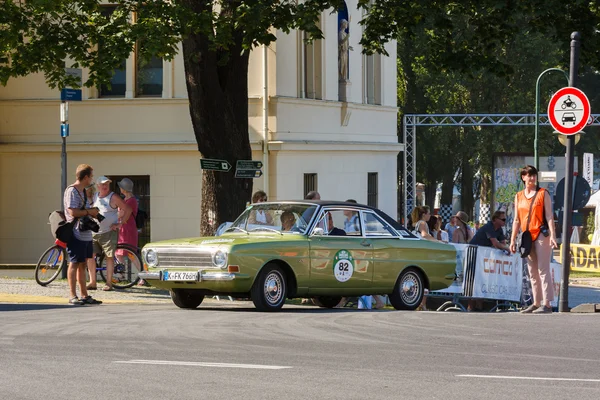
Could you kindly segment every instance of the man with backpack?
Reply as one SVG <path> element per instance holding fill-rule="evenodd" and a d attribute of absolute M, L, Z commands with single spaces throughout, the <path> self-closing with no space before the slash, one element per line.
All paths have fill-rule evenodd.
<path fill-rule="evenodd" d="M 89 186 L 93 183 L 93 168 L 86 164 L 80 164 L 76 170 L 76 179 L 75 183 L 67 187 L 63 196 L 64 208 L 64 212 L 67 223 L 74 222 L 73 230 L 73 234 L 67 243 L 67 250 L 69 258 L 69 263 L 67 275 L 70 293 L 69 304 L 73 305 L 96 304 L 101 304 L 102 302 L 95 299 L 88 295 L 86 285 L 86 260 L 92 257 L 92 242 L 91 217 L 97 217 L 98 213 L 98 209 L 90 208 L 86 208 L 86 199 L 85 188 Z M 77 282 L 79 282 L 81 298 L 78 297 L 76 289 Z"/>

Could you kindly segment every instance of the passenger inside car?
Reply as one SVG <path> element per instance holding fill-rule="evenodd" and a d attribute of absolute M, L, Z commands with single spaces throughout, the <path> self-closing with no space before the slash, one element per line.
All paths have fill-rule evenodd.
<path fill-rule="evenodd" d="M 326 214 L 327 222 L 327 226 L 329 230 L 327 234 L 327 235 L 332 236 L 346 236 L 346 232 L 343 230 L 334 226 L 333 217 L 331 212 L 327 212 Z"/>

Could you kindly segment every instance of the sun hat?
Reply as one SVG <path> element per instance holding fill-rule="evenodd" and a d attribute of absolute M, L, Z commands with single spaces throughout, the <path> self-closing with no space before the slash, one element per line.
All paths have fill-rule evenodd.
<path fill-rule="evenodd" d="M 467 224 L 469 219 L 469 218 L 466 212 L 462 211 L 458 211 L 454 216 L 459 219 L 459 220 L 465 224 Z"/>
<path fill-rule="evenodd" d="M 113 182 L 108 177 L 104 176 L 100 176 L 100 177 L 96 179 L 96 184 L 101 184 L 109 182 Z"/>
<path fill-rule="evenodd" d="M 134 184 L 133 183 L 130 178 L 123 178 L 122 180 L 118 182 L 118 186 L 122 189 L 128 192 L 132 192 Z"/>

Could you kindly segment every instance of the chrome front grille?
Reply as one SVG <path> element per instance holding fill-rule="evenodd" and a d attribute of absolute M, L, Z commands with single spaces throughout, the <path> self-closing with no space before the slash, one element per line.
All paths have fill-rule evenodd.
<path fill-rule="evenodd" d="M 155 248 L 155 250 L 158 256 L 158 268 L 185 268 L 220 269 L 213 265 L 211 252 L 206 250 L 202 251 L 193 249 Z"/>

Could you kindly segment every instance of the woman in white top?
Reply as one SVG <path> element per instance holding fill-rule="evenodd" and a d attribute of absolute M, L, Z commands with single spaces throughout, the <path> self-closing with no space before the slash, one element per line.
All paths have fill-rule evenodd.
<path fill-rule="evenodd" d="M 427 223 L 431 217 L 430 210 L 428 206 L 418 206 L 413 209 L 411 216 L 412 221 L 415 228 L 413 232 L 418 236 L 424 239 L 435 241 L 438 241 L 431 234 Z"/>
<path fill-rule="evenodd" d="M 273 225 L 273 219 L 268 211 L 260 210 L 253 210 L 250 214 L 248 220 L 248 224 Z M 265 192 L 260 190 L 253 194 L 252 199 L 252 203 L 258 203 L 267 201 L 267 196 Z"/>

